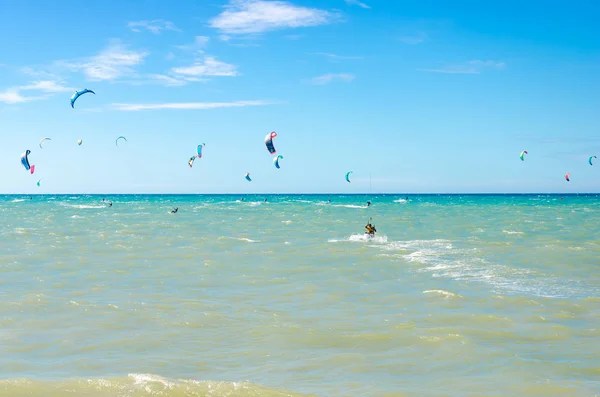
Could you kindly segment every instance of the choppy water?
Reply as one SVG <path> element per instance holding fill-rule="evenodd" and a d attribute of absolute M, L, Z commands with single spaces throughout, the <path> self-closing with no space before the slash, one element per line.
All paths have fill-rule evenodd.
<path fill-rule="evenodd" d="M 582 196 L 411 196 L 406 203 L 398 196 L 331 196 L 283 196 L 245 196 L 244 202 L 233 196 L 106 196 L 114 205 L 110 209 L 96 196 L 0 196 L 0 396 L 470 396 L 600 396 L 600 196 Z M 370 215 L 379 232 L 374 240 L 365 240 L 361 232 Z M 168 211 L 179 206 L 177 215 Z"/>

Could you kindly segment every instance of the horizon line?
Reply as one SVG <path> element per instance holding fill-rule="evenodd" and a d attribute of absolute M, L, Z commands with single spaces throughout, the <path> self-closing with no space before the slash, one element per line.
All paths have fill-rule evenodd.
<path fill-rule="evenodd" d="M 24 195 L 29 196 L 70 195 L 85 195 L 89 196 L 116 195 L 135 195 L 158 196 L 162 195 L 185 196 L 213 196 L 217 195 L 225 196 L 229 195 L 233 196 L 266 195 L 276 196 L 293 195 L 320 195 L 324 196 L 331 195 L 342 195 L 347 196 L 358 195 L 363 196 L 367 195 L 390 196 L 404 196 L 415 195 L 419 196 L 428 195 L 560 195 L 564 196 L 573 195 L 600 195 L 600 192 L 519 192 L 500 192 L 452 193 L 421 193 L 417 192 L 389 193 L 360 192 L 346 193 L 337 192 L 321 193 L 267 193 L 263 192 L 255 193 L 143 193 L 79 193 L 67 192 L 65 193 L 0 193 L 0 196 L 20 196 Z"/>

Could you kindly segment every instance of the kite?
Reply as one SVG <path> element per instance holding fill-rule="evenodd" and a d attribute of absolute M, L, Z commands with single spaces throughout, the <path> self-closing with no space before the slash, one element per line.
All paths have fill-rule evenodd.
<path fill-rule="evenodd" d="M 79 91 L 75 91 L 75 92 L 71 97 L 70 101 L 72 108 L 74 108 L 74 104 L 77 99 L 82 95 L 88 93 L 96 94 L 95 93 L 95 92 L 86 88 L 87 89 L 84 89 Z"/>
<path fill-rule="evenodd" d="M 273 162 L 274 162 L 275 167 L 279 169 L 280 167 L 279 163 L 279 159 L 283 159 L 283 156 L 282 155 L 278 155 L 278 156 L 274 158 Z"/>
<path fill-rule="evenodd" d="M 43 149 L 42 144 L 43 142 L 47 140 L 51 140 L 51 138 L 46 137 L 42 139 L 39 144 L 39 147 Z"/>
<path fill-rule="evenodd" d="M 276 132 L 272 132 L 268 134 L 267 134 L 264 141 L 267 148 L 270 154 L 276 154 L 276 150 L 273 143 L 273 139 L 277 136 L 277 133 Z"/>
<path fill-rule="evenodd" d="M 524 155 L 529 153 L 526 151 L 522 151 L 520 154 L 520 158 L 523 162 L 524 160 Z"/>
<path fill-rule="evenodd" d="M 250 182 L 252 181 L 250 177 L 250 173 L 246 173 L 245 178 L 246 180 Z"/>
<path fill-rule="evenodd" d="M 349 176 L 352 172 L 353 174 L 353 171 L 350 171 L 346 173 L 345 178 L 348 183 L 350 183 L 351 182 L 349 178 Z"/>
<path fill-rule="evenodd" d="M 33 174 L 35 169 L 35 165 L 30 165 L 29 161 L 28 156 L 31 152 L 30 150 L 26 150 L 21 156 L 21 162 L 25 169 L 25 170 L 30 171 L 31 174 Z"/>
<path fill-rule="evenodd" d="M 593 165 L 592 162 L 592 158 L 597 158 L 597 156 L 593 155 L 595 156 L 590 156 L 588 160 L 589 164 L 592 165 Z"/>
<path fill-rule="evenodd" d="M 123 136 L 119 136 L 116 140 L 115 143 L 118 147 L 118 143 L 119 139 L 122 139 L 126 141 L 127 143 L 127 139 Z"/>

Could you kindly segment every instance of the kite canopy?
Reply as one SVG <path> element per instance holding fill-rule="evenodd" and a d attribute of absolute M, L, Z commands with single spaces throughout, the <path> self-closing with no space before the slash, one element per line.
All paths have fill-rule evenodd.
<path fill-rule="evenodd" d="M 51 140 L 51 138 L 47 137 L 46 137 L 42 139 L 41 140 L 39 144 L 40 148 L 42 148 L 43 150 L 42 143 L 47 140 Z"/>
<path fill-rule="evenodd" d="M 250 177 L 250 173 L 246 173 L 245 178 L 246 180 L 250 182 L 252 181 Z"/>
<path fill-rule="evenodd" d="M 197 157 L 195 156 L 193 156 L 189 159 L 188 164 L 191 169 L 192 167 L 194 162 Z"/>
<path fill-rule="evenodd" d="M 590 156 L 588 160 L 588 161 L 590 165 L 593 165 L 592 160 L 593 158 L 597 158 L 597 156 L 593 155 L 594 156 Z"/>
<path fill-rule="evenodd" d="M 71 97 L 70 101 L 72 108 L 74 108 L 74 104 L 77 99 L 82 95 L 88 93 L 96 94 L 95 93 L 95 92 L 86 88 L 86 89 L 81 90 L 79 91 L 75 91 Z"/>
<path fill-rule="evenodd" d="M 118 143 L 119 139 L 121 139 L 125 140 L 126 143 L 127 141 L 127 140 L 124 136 L 120 136 L 116 139 L 115 143 L 118 147 Z"/>
<path fill-rule="evenodd" d="M 25 170 L 30 171 L 31 174 L 33 174 L 35 170 L 35 165 L 30 165 L 29 161 L 28 156 L 31 152 L 30 150 L 26 150 L 21 156 L 21 162 L 25 169 Z"/>
<path fill-rule="evenodd" d="M 265 140 L 264 141 L 268 151 L 269 151 L 270 154 L 276 154 L 276 150 L 273 143 L 273 139 L 277 136 L 277 133 L 275 132 L 271 132 L 265 136 Z"/>
<path fill-rule="evenodd" d="M 352 172 L 353 174 L 353 171 L 350 171 L 346 173 L 345 178 L 348 183 L 350 183 L 351 182 L 349 178 L 349 176 Z"/>
<path fill-rule="evenodd" d="M 570 172 L 567 172 L 565 176 L 566 181 L 570 181 Z"/>
<path fill-rule="evenodd" d="M 273 162 L 274 162 L 275 167 L 279 169 L 280 168 L 279 161 L 279 160 L 284 158 L 283 157 L 282 155 L 278 155 L 278 156 L 274 158 Z"/>
<path fill-rule="evenodd" d="M 200 158 L 202 157 L 202 150 L 205 145 L 205 143 L 201 143 L 203 144 L 198 145 L 197 149 L 197 153 L 198 153 L 197 157 Z"/>
<path fill-rule="evenodd" d="M 80 146 L 83 142 L 80 138 L 77 142 L 78 145 Z"/>
<path fill-rule="evenodd" d="M 520 158 L 523 162 L 524 160 L 524 155 L 529 153 L 526 151 L 522 151 L 520 154 Z"/>

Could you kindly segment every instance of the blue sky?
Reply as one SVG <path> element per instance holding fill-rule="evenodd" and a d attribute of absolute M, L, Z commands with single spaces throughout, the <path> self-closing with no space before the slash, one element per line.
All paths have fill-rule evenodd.
<path fill-rule="evenodd" d="M 0 0 L 0 193 L 146 193 L 329 192 L 352 193 L 369 191 L 369 174 L 375 192 L 600 192 L 600 167 L 587 164 L 588 156 L 600 153 L 600 6 L 591 1 L 537 2 L 505 1 L 489 6 L 479 1 L 297 0 L 289 1 L 245 0 L 178 1 L 176 8 L 163 1 L 84 2 L 67 0 L 60 2 Z M 275 168 L 262 140 L 269 131 L 276 131 L 275 147 L 282 156 L 281 169 Z M 19 156 L 28 148 L 37 171 L 32 176 L 20 166 Z M 73 91 L 83 87 L 97 92 L 80 97 L 72 110 L 68 102 Z M 201 142 L 205 142 L 204 156 L 189 169 L 187 161 Z M 344 181 L 347 170 L 354 171 L 352 184 Z M 128 142 L 115 146 L 117 136 L 126 135 Z M 530 152 L 523 163 L 517 158 L 522 150 Z M 50 137 L 41 150 L 38 145 L 42 137 Z M 564 181 L 565 172 L 571 172 L 571 183 Z M 254 182 L 243 179 L 249 171 Z"/>

